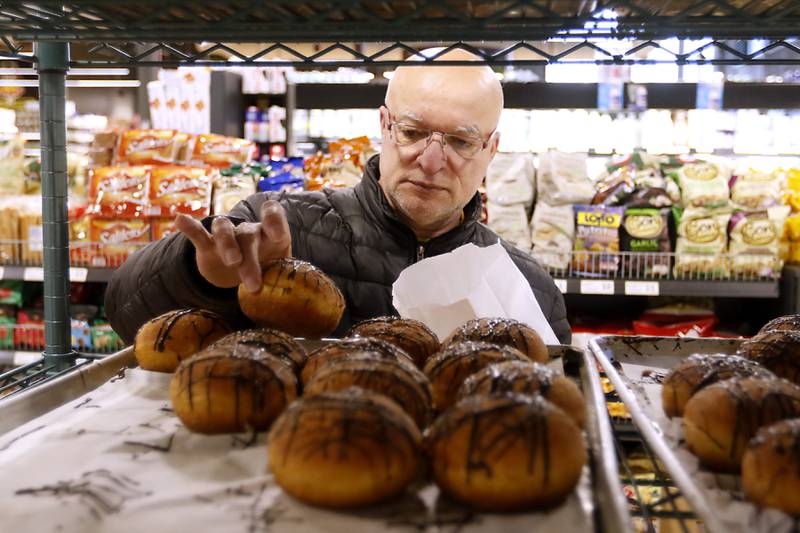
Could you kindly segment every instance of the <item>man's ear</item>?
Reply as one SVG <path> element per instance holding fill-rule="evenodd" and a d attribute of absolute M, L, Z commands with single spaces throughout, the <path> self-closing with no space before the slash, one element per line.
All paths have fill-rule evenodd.
<path fill-rule="evenodd" d="M 501 132 L 497 131 L 493 134 L 493 138 L 490 144 L 490 161 L 493 159 L 497 152 L 499 147 L 499 143 Z"/>
<path fill-rule="evenodd" d="M 379 109 L 380 125 L 382 130 L 386 130 L 388 127 L 389 118 L 388 114 L 388 109 L 384 106 L 380 106 Z"/>

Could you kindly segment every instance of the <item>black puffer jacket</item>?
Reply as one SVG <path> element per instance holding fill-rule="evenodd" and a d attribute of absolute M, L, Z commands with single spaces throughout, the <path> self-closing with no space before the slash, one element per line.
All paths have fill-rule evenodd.
<path fill-rule="evenodd" d="M 277 196 L 271 193 L 258 193 L 239 203 L 229 214 L 234 223 L 256 220 L 262 203 L 269 198 L 278 199 L 285 209 L 292 236 L 292 250 L 295 257 L 311 262 L 329 275 L 343 292 L 347 309 L 336 333 L 341 335 L 354 323 L 368 318 L 396 313 L 392 306 L 391 287 L 402 270 L 419 259 L 446 253 L 466 243 L 487 246 L 497 242 L 499 236 L 478 222 L 481 209 L 480 197 L 476 194 L 464 210 L 464 220 L 457 228 L 423 243 L 418 242 L 413 232 L 398 220 L 379 186 L 378 156 L 369 160 L 362 182 L 352 189 L 330 190 Z M 238 307 L 235 289 L 220 289 L 209 284 L 197 271 L 193 245 L 179 233 L 151 244 L 134 254 L 114 273 L 106 294 L 106 312 L 113 327 L 126 342 L 131 342 L 139 326 L 149 319 L 176 308 L 199 307 L 217 311 L 239 326 L 248 324 Z M 530 283 L 536 298 L 560 341 L 567 344 L 571 339 L 563 298 L 550 276 L 528 255 L 503 240 L 503 246 Z"/>

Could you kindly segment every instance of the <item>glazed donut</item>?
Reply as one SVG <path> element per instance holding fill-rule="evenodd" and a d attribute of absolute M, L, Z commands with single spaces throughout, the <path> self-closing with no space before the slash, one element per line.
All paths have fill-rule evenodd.
<path fill-rule="evenodd" d="M 692 396 L 700 390 L 714 383 L 735 377 L 774 378 L 774 374 L 749 359 L 734 355 L 712 354 L 694 354 L 669 371 L 662 384 L 662 403 L 665 414 L 669 417 L 683 416 L 685 405 Z"/>
<path fill-rule="evenodd" d="M 513 393 L 529 395 L 540 395 L 569 414 L 580 428 L 585 427 L 586 411 L 584 398 L 577 385 L 568 378 L 543 365 L 528 361 L 509 361 L 490 365 L 467 378 L 458 391 L 457 400 L 474 395 L 497 393 Z"/>
<path fill-rule="evenodd" d="M 309 263 L 294 259 L 284 258 L 272 261 L 263 266 L 262 287 L 255 293 L 249 291 L 240 285 L 238 291 L 239 304 L 243 313 L 254 322 L 263 327 L 274 328 L 298 337 L 318 338 L 332 333 L 338 325 L 344 311 L 345 305 L 343 296 L 333 281 L 319 269 Z"/>
<path fill-rule="evenodd" d="M 759 330 L 759 334 L 777 330 L 783 330 L 800 331 L 800 314 L 793 314 L 791 315 L 781 316 L 769 321 Z"/>
<path fill-rule="evenodd" d="M 166 313 L 148 321 L 138 330 L 134 343 L 134 354 L 141 368 L 147 370 L 170 373 L 175 371 L 181 361 L 191 356 L 231 332 L 225 320 L 219 315 L 210 311 L 197 309 L 185 309 Z"/>
<path fill-rule="evenodd" d="M 576 486 L 588 457 L 580 429 L 566 413 L 540 396 L 505 394 L 501 395 L 478 395 L 465 398 L 448 410 L 434 422 L 425 435 L 426 447 L 431 457 L 435 481 L 442 491 L 450 497 L 480 510 L 491 511 L 509 511 L 548 507 L 561 502 Z"/>
<path fill-rule="evenodd" d="M 800 416 L 800 387 L 784 379 L 733 378 L 706 387 L 691 397 L 685 407 L 683 419 L 685 438 L 689 449 L 704 465 L 713 470 L 732 472 L 739 471 L 743 454 L 748 443 L 760 428 L 781 420 Z"/>
<path fill-rule="evenodd" d="M 333 342 L 315 350 L 310 353 L 301 373 L 301 380 L 303 385 L 307 384 L 316 372 L 325 365 L 342 360 L 353 355 L 367 352 L 372 354 L 377 358 L 385 358 L 399 361 L 402 364 L 407 363 L 413 367 L 413 361 L 410 356 L 397 346 L 381 340 L 366 337 L 350 338 Z"/>
<path fill-rule="evenodd" d="M 231 356 L 226 346 L 208 349 L 181 363 L 172 378 L 170 386 L 170 395 L 175 413 L 187 428 L 195 432 L 211 434 L 240 432 L 248 430 L 264 430 L 297 396 L 298 382 L 290 364 L 284 360 L 266 354 Z"/>
<path fill-rule="evenodd" d="M 742 460 L 742 486 L 748 499 L 761 506 L 772 507 L 793 515 L 800 515 L 800 418 L 783 421 L 761 429 L 750 442 Z"/>
<path fill-rule="evenodd" d="M 455 403 L 458 390 L 466 379 L 473 374 L 494 363 L 509 361 L 529 361 L 520 351 L 512 347 L 478 342 L 453 342 L 447 345 L 438 353 L 428 360 L 424 368 L 424 372 L 431 382 L 433 393 L 433 406 L 438 411 L 442 411 Z"/>
<path fill-rule="evenodd" d="M 545 363 L 549 360 L 548 350 L 538 333 L 528 326 L 516 320 L 503 318 L 479 318 L 468 322 L 455 330 L 442 344 L 446 346 L 455 342 L 472 341 L 510 346 L 519 350 L 534 362 Z"/>
<path fill-rule="evenodd" d="M 352 388 L 345 391 L 319 394 L 302 398 L 294 403 L 275 421 L 268 435 L 269 465 L 277 483 L 289 494 L 305 502 L 326 507 L 341 508 L 355 507 L 381 502 L 401 494 L 413 479 L 420 465 L 421 449 L 421 436 L 413 420 L 394 402 L 382 395 L 356 388 Z"/>
<path fill-rule="evenodd" d="M 212 347 L 224 346 L 230 347 L 232 356 L 240 352 L 249 351 L 253 353 L 262 353 L 272 355 L 284 360 L 290 364 L 297 375 L 306 363 L 307 356 L 305 348 L 291 336 L 278 330 L 264 328 L 239 331 L 230 334 L 215 342 Z"/>
<path fill-rule="evenodd" d="M 440 343 L 435 334 L 423 323 L 417 320 L 388 316 L 384 316 L 360 322 L 349 331 L 348 336 L 353 337 L 371 337 L 386 341 L 399 347 L 411 356 L 417 366 L 422 368 L 429 357 L 439 349 Z"/>
<path fill-rule="evenodd" d="M 378 359 L 368 357 L 344 359 L 320 369 L 306 385 L 304 391 L 304 397 L 325 392 L 336 392 L 355 386 L 384 395 L 393 400 L 411 416 L 420 428 L 427 427 L 431 413 L 431 388 L 427 377 L 415 367 L 410 368 L 390 359 Z"/>
<path fill-rule="evenodd" d="M 771 371 L 779 377 L 787 379 L 800 385 L 800 332 L 788 330 L 774 330 L 759 334 L 742 343 L 737 353 L 748 358 Z"/>

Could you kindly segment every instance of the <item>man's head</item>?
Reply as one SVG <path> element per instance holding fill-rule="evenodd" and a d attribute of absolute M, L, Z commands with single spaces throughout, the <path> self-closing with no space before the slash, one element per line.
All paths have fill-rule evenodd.
<path fill-rule="evenodd" d="M 497 149 L 499 134 L 495 132 L 503 104 L 501 85 L 488 66 L 411 66 L 397 68 L 387 90 L 386 105 L 380 109 L 382 132 L 382 150 L 380 160 L 380 184 L 389 202 L 404 222 L 421 238 L 426 239 L 445 232 L 457 225 L 463 208 L 475 194 Z M 477 56 L 461 51 L 453 51 L 442 57 L 449 60 L 477 60 Z M 425 130 L 437 131 L 428 140 L 422 137 Z"/>

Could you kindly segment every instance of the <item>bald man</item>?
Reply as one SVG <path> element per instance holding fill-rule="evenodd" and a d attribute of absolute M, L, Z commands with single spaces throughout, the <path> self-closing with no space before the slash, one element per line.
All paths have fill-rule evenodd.
<path fill-rule="evenodd" d="M 353 324 L 372 317 L 398 314 L 392 306 L 391 286 L 403 269 L 424 258 L 446 253 L 467 243 L 488 247 L 500 238 L 480 222 L 481 201 L 478 189 L 497 150 L 499 139 L 496 129 L 503 104 L 502 88 L 490 69 L 484 66 L 438 67 L 409 65 L 398 68 L 388 87 L 385 103 L 380 109 L 382 144 L 380 155 L 369 159 L 361 182 L 355 188 L 290 194 L 258 193 L 239 203 L 227 216 L 209 217 L 201 222 L 180 214 L 175 223 L 181 232 L 153 243 L 132 255 L 114 274 L 106 292 L 106 312 L 113 326 L 126 342 L 131 342 L 140 324 L 171 309 L 197 307 L 216 311 L 241 328 L 248 325 L 237 304 L 236 288 L 240 283 L 253 292 L 261 286 L 261 264 L 277 257 L 293 256 L 311 262 L 327 273 L 343 292 L 347 307 L 336 334 L 343 334 Z M 530 284 L 534 294 L 562 344 L 571 340 L 563 298 L 552 279 L 530 256 L 502 240 L 502 244 Z M 462 52 L 453 52 L 447 59 L 475 59 Z"/>

